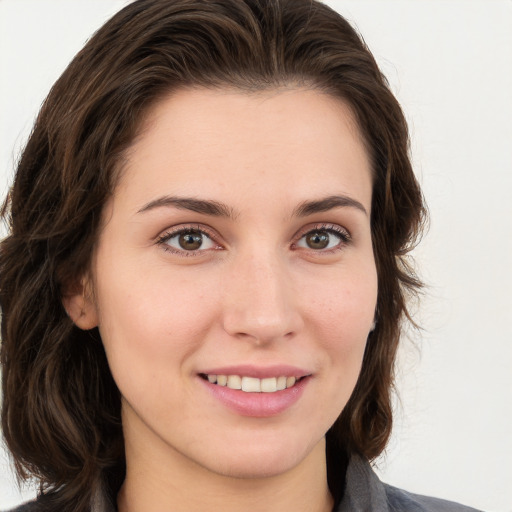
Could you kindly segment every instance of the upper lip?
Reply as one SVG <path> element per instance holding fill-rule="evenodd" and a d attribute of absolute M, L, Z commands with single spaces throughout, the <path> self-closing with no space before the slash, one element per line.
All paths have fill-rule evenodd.
<path fill-rule="evenodd" d="M 210 375 L 234 375 L 252 377 L 260 379 L 283 376 L 292 376 L 298 378 L 310 375 L 313 372 L 295 366 L 287 365 L 281 365 L 259 366 L 243 364 L 243 365 L 230 366 L 211 368 L 199 372 L 199 374 Z"/>

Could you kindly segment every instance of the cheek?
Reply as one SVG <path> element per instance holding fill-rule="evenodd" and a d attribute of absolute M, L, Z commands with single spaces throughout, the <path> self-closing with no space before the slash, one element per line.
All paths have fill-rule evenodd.
<path fill-rule="evenodd" d="M 106 274 L 98 276 L 97 299 L 97 306 L 99 313 L 99 328 L 112 371 L 116 379 L 133 378 L 140 373 L 158 374 L 159 367 L 168 368 L 170 363 L 178 365 L 187 359 L 188 355 L 199 347 L 212 323 L 212 319 L 217 316 L 215 299 L 205 291 L 216 287 L 201 280 L 181 279 L 175 274 L 167 279 L 165 274 L 154 269 L 153 272 L 133 273 L 131 279 L 111 279 Z M 180 367 L 172 371 L 182 371 Z"/>
<path fill-rule="evenodd" d="M 321 293 L 316 293 L 310 302 L 308 313 L 310 319 L 309 323 L 315 331 L 315 336 L 321 349 L 320 353 L 325 357 L 325 362 L 331 370 L 330 377 L 334 382 L 332 389 L 335 395 L 338 393 L 341 409 L 352 392 L 359 375 L 368 336 L 374 317 L 377 298 L 377 277 L 374 265 L 370 264 L 359 272 L 355 271 L 331 280 L 322 287 Z"/>
<path fill-rule="evenodd" d="M 313 286 L 309 283 L 308 289 L 316 291 L 309 298 L 308 314 L 313 319 L 317 319 L 315 323 L 319 324 L 327 335 L 325 340 L 333 340 L 339 337 L 346 338 L 347 342 L 353 338 L 360 338 L 361 333 L 366 338 L 374 319 L 377 297 L 377 276 L 374 264 L 370 263 L 361 269 L 339 272 L 339 275 L 331 275 L 328 280 L 323 280 L 322 286 Z"/>

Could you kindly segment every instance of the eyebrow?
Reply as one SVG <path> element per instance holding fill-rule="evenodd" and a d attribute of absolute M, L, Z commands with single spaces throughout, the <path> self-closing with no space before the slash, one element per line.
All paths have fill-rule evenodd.
<path fill-rule="evenodd" d="M 162 196 L 144 205 L 137 213 L 143 213 L 157 208 L 166 207 L 172 207 L 217 217 L 226 217 L 232 219 L 236 218 L 238 214 L 235 210 L 218 201 L 183 197 L 169 196 Z M 350 197 L 343 195 L 333 195 L 322 199 L 302 202 L 294 211 L 292 216 L 299 217 L 303 217 L 317 213 L 325 212 L 335 208 L 346 207 L 356 208 L 368 216 L 368 213 L 364 206 L 358 201 Z"/>
<path fill-rule="evenodd" d="M 335 208 L 346 207 L 350 207 L 359 210 L 368 216 L 368 213 L 364 206 L 358 201 L 350 197 L 343 195 L 333 195 L 322 199 L 303 202 L 294 210 L 294 216 L 303 217 L 317 213 L 325 212 Z"/>
<path fill-rule="evenodd" d="M 224 204 L 216 201 L 182 197 L 170 196 L 162 196 L 144 205 L 137 213 L 143 213 L 161 207 L 174 207 L 180 209 L 192 211 L 203 214 L 212 216 L 234 218 L 236 217 L 235 211 Z"/>

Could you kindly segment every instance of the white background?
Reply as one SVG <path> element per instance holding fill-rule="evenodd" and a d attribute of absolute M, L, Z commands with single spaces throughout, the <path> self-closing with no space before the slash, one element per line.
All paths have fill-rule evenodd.
<path fill-rule="evenodd" d="M 492 512 L 512 512 L 512 143 L 512 0 L 333 0 L 328 2 L 358 27 L 373 52 L 405 110 L 411 127 L 413 160 L 431 211 L 431 228 L 415 255 L 428 286 L 417 316 L 424 328 L 422 335 L 414 334 L 402 346 L 396 428 L 387 453 L 376 462 L 383 480 L 412 491 L 449 498 Z M 0 191 L 3 197 L 13 173 L 13 163 L 29 132 L 36 112 L 50 87 L 91 33 L 127 2 L 120 0 L 0 0 Z M 20 494 L 9 469 L 8 457 L 0 451 L 0 509 L 9 507 L 34 494 L 32 489 Z"/>

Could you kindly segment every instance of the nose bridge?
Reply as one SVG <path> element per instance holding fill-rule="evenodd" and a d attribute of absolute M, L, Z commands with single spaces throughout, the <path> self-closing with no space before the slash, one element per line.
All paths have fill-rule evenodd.
<path fill-rule="evenodd" d="M 225 287 L 224 316 L 224 329 L 232 335 L 249 337 L 259 343 L 271 341 L 294 333 L 300 328 L 301 322 L 300 314 L 295 302 L 295 295 L 293 291 L 293 284 L 287 264 L 280 256 L 277 251 L 267 248 L 260 248 L 248 254 L 241 254 L 234 259 L 228 280 Z"/>

